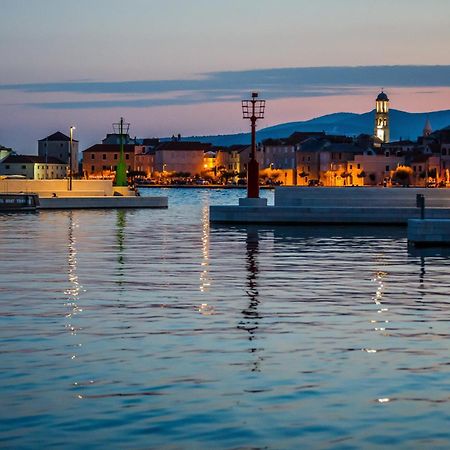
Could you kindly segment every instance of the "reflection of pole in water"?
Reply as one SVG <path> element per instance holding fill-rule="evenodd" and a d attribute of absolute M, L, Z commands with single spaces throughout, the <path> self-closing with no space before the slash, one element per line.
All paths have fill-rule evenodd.
<path fill-rule="evenodd" d="M 117 282 L 120 286 L 124 282 L 120 279 L 123 277 L 124 261 L 124 254 L 123 256 L 125 245 L 124 246 L 125 237 L 126 215 L 126 210 L 117 210 L 116 232 L 116 236 L 118 252 L 118 277 L 120 278 Z"/>
<path fill-rule="evenodd" d="M 421 256 L 420 259 L 420 268 L 419 283 L 421 287 L 422 288 L 423 288 L 424 280 L 426 272 L 425 267 L 425 260 L 424 256 Z"/>
<path fill-rule="evenodd" d="M 238 329 L 245 330 L 248 332 L 248 338 L 250 342 L 254 341 L 258 327 L 259 321 L 261 318 L 258 311 L 258 307 L 260 303 L 257 283 L 259 271 L 257 257 L 259 248 L 259 238 L 257 230 L 251 230 L 247 229 L 246 250 L 246 256 L 247 262 L 246 266 L 247 272 L 247 289 L 246 291 L 249 301 L 248 307 L 242 311 L 243 319 L 238 325 Z M 260 363 L 263 359 L 259 357 L 253 363 L 252 371 L 260 371 Z M 253 345 L 249 350 L 250 353 L 256 353 L 260 350 Z"/>

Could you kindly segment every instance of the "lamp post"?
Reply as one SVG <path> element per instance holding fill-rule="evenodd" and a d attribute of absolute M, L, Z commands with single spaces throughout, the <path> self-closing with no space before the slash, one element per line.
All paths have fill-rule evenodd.
<path fill-rule="evenodd" d="M 73 132 L 76 128 L 75 126 L 71 126 L 70 129 L 70 137 L 69 156 L 69 191 L 73 190 L 72 189 L 72 158 L 73 150 L 72 152 L 73 138 Z"/>
<path fill-rule="evenodd" d="M 250 119 L 251 123 L 251 149 L 250 158 L 247 169 L 247 198 L 259 198 L 259 165 L 256 159 L 256 120 L 264 118 L 265 100 L 258 100 L 258 93 L 254 92 L 253 91 L 251 100 L 242 100 L 242 111 L 244 119 Z"/>

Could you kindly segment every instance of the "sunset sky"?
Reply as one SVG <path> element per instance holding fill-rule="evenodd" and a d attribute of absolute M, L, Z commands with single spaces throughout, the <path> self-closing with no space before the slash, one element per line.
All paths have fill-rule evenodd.
<path fill-rule="evenodd" d="M 70 125 L 75 125 L 81 148 L 99 142 L 121 116 L 132 124 L 130 135 L 142 137 L 201 134 L 221 134 L 246 130 L 248 124 L 240 118 L 240 100 L 256 89 L 268 100 L 266 118 L 260 126 L 304 119 L 339 111 L 364 112 L 372 109 L 376 95 L 382 87 L 388 92 L 393 108 L 409 111 L 426 111 L 450 109 L 450 2 L 446 0 L 379 0 L 375 2 L 367 0 L 238 0 L 76 0 L 1 0 L 0 31 L 0 144 L 13 147 L 20 153 L 37 153 L 37 140 L 57 130 L 67 133 Z"/>

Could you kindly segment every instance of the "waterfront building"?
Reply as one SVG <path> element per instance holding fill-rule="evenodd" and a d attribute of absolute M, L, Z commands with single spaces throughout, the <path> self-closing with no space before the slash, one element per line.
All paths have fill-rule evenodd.
<path fill-rule="evenodd" d="M 120 144 L 96 144 L 83 151 L 83 161 L 82 165 L 85 176 L 89 178 L 114 178 L 120 155 Z M 127 168 L 127 172 L 129 176 L 136 175 L 150 177 L 154 170 L 154 155 L 151 151 L 147 151 L 145 146 L 130 144 L 124 144 L 124 155 Z"/>
<path fill-rule="evenodd" d="M 388 185 L 391 181 L 392 176 L 397 167 L 404 164 L 405 160 L 403 156 L 396 156 L 395 154 L 385 153 L 380 153 L 376 154 L 372 153 L 355 155 L 353 160 L 347 162 L 347 169 L 346 171 L 349 175 L 348 180 L 350 185 L 360 186 L 371 185 Z"/>
<path fill-rule="evenodd" d="M 189 174 L 192 176 L 199 175 L 205 170 L 204 165 L 204 154 L 211 149 L 211 144 L 207 143 L 196 142 L 176 140 L 164 142 L 156 146 L 154 150 L 154 158 L 155 171 L 161 173 L 180 173 Z"/>
<path fill-rule="evenodd" d="M 74 139 L 72 141 L 72 152 L 70 148 L 70 138 L 61 132 L 58 131 L 38 141 L 38 155 L 48 161 L 48 158 L 52 157 L 57 159 L 68 165 L 69 163 L 69 156 L 71 153 L 71 170 L 74 175 L 78 173 L 78 141 Z"/>
<path fill-rule="evenodd" d="M 288 143 L 282 140 L 274 140 L 270 139 L 262 142 L 262 168 L 281 169 L 295 169 L 295 163 L 296 145 L 292 143 Z"/>
<path fill-rule="evenodd" d="M 204 151 L 204 156 L 203 160 L 204 164 L 203 167 L 204 171 L 216 171 L 216 160 L 217 154 L 214 150 L 210 150 L 205 152 Z"/>
<path fill-rule="evenodd" d="M 296 184 L 301 186 L 310 185 L 341 186 L 354 184 L 350 174 L 347 171 L 347 163 L 353 160 L 356 154 L 369 154 L 376 153 L 369 147 L 365 147 L 346 136 L 322 135 L 324 136 L 309 138 L 297 145 L 296 158 L 296 167 L 297 177 Z"/>
<path fill-rule="evenodd" d="M 388 143 L 390 139 L 389 109 L 389 99 L 387 95 L 383 91 L 376 97 L 375 121 L 374 134 L 380 141 L 384 143 Z"/>
<path fill-rule="evenodd" d="M 246 162 L 248 161 L 244 161 L 243 156 L 248 156 L 250 146 L 246 145 L 234 145 L 227 147 L 222 147 L 217 149 L 216 160 L 216 165 L 219 170 L 224 170 L 228 172 L 232 172 L 239 173 L 244 171 Z"/>
<path fill-rule="evenodd" d="M 67 177 L 68 166 L 67 164 L 54 157 L 46 157 L 31 155 L 14 155 L 10 154 L 0 162 L 0 175 L 7 176 L 21 176 L 30 179 L 38 180 L 47 179 L 61 179 Z"/>

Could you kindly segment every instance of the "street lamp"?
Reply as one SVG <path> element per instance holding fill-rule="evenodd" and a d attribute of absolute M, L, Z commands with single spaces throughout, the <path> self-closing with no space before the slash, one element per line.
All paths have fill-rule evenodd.
<path fill-rule="evenodd" d="M 72 152 L 73 138 L 73 132 L 76 128 L 75 126 L 71 126 L 70 129 L 70 137 L 69 156 L 69 191 L 73 190 L 72 189 L 72 158 L 73 150 Z"/>
<path fill-rule="evenodd" d="M 242 100 L 242 110 L 244 119 L 250 119 L 251 123 L 251 151 L 247 171 L 247 198 L 259 198 L 259 165 L 256 159 L 256 120 L 264 118 L 265 100 L 258 100 L 258 93 L 254 92 L 253 91 L 251 100 Z"/>

